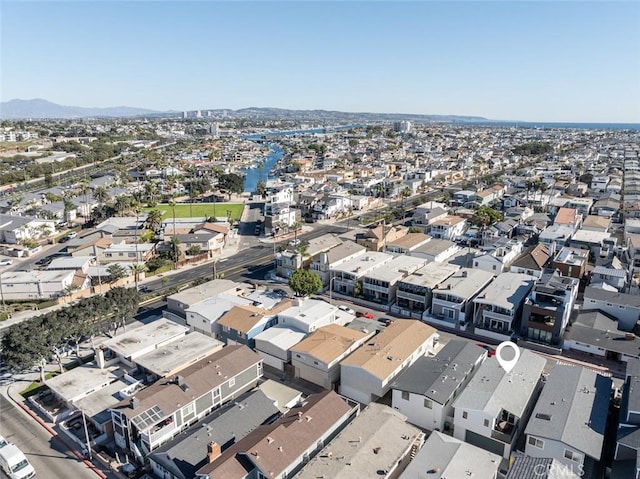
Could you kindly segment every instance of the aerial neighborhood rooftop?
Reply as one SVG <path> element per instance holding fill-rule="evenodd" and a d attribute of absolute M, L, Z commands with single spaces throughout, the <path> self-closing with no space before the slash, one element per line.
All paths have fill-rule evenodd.
<path fill-rule="evenodd" d="M 241 120 L 235 113 L 203 110 L 166 118 L 9 123 L 0 128 L 1 160 L 15 166 L 0 175 L 0 331 L 7 368 L 26 379 L 22 396 L 16 381 L 10 390 L 28 410 L 56 428 L 89 458 L 139 477 L 166 479 L 269 478 L 511 478 L 640 478 L 640 136 L 637 130 L 538 128 L 449 124 L 407 119 L 374 123 L 277 120 Z M 506 341 L 518 345 L 509 369 L 498 346 Z M 17 169 L 31 172 L 29 182 L 14 175 Z M 40 172 L 46 163 L 54 174 Z"/>

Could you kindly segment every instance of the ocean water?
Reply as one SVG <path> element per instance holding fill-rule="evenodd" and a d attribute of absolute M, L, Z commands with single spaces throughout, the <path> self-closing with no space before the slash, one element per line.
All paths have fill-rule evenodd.
<path fill-rule="evenodd" d="M 605 130 L 640 130 L 640 123 L 580 123 L 558 122 L 506 122 L 497 121 L 493 122 L 465 122 L 464 125 L 490 126 L 505 127 L 518 127 L 544 129 L 582 129 Z"/>

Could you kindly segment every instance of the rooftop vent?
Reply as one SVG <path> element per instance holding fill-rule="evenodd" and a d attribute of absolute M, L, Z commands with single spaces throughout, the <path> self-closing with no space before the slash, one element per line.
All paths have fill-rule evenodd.
<path fill-rule="evenodd" d="M 535 417 L 538 419 L 541 419 L 547 421 L 551 421 L 552 417 L 552 415 L 543 413 L 537 413 Z"/>

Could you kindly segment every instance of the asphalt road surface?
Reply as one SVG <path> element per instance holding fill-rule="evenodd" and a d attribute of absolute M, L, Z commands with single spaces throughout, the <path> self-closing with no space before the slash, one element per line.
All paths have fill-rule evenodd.
<path fill-rule="evenodd" d="M 99 476 L 75 456 L 59 438 L 53 436 L 41 425 L 28 416 L 14 404 L 0 394 L 0 434 L 4 436 L 7 441 L 16 444 L 23 452 L 36 470 L 36 478 L 63 478 L 86 479 L 97 479 Z"/>

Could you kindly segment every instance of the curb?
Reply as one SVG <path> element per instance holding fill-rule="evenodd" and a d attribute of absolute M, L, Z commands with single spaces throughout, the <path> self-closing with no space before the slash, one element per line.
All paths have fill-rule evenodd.
<path fill-rule="evenodd" d="M 50 435 L 57 438 L 79 459 L 93 472 L 103 479 L 107 479 L 107 476 L 102 471 L 98 470 L 92 462 L 84 458 L 84 456 L 68 443 L 67 440 L 54 430 L 29 408 L 21 401 L 15 399 L 8 388 L 7 391 L 7 396 L 17 405 L 32 418 L 36 420 Z"/>

